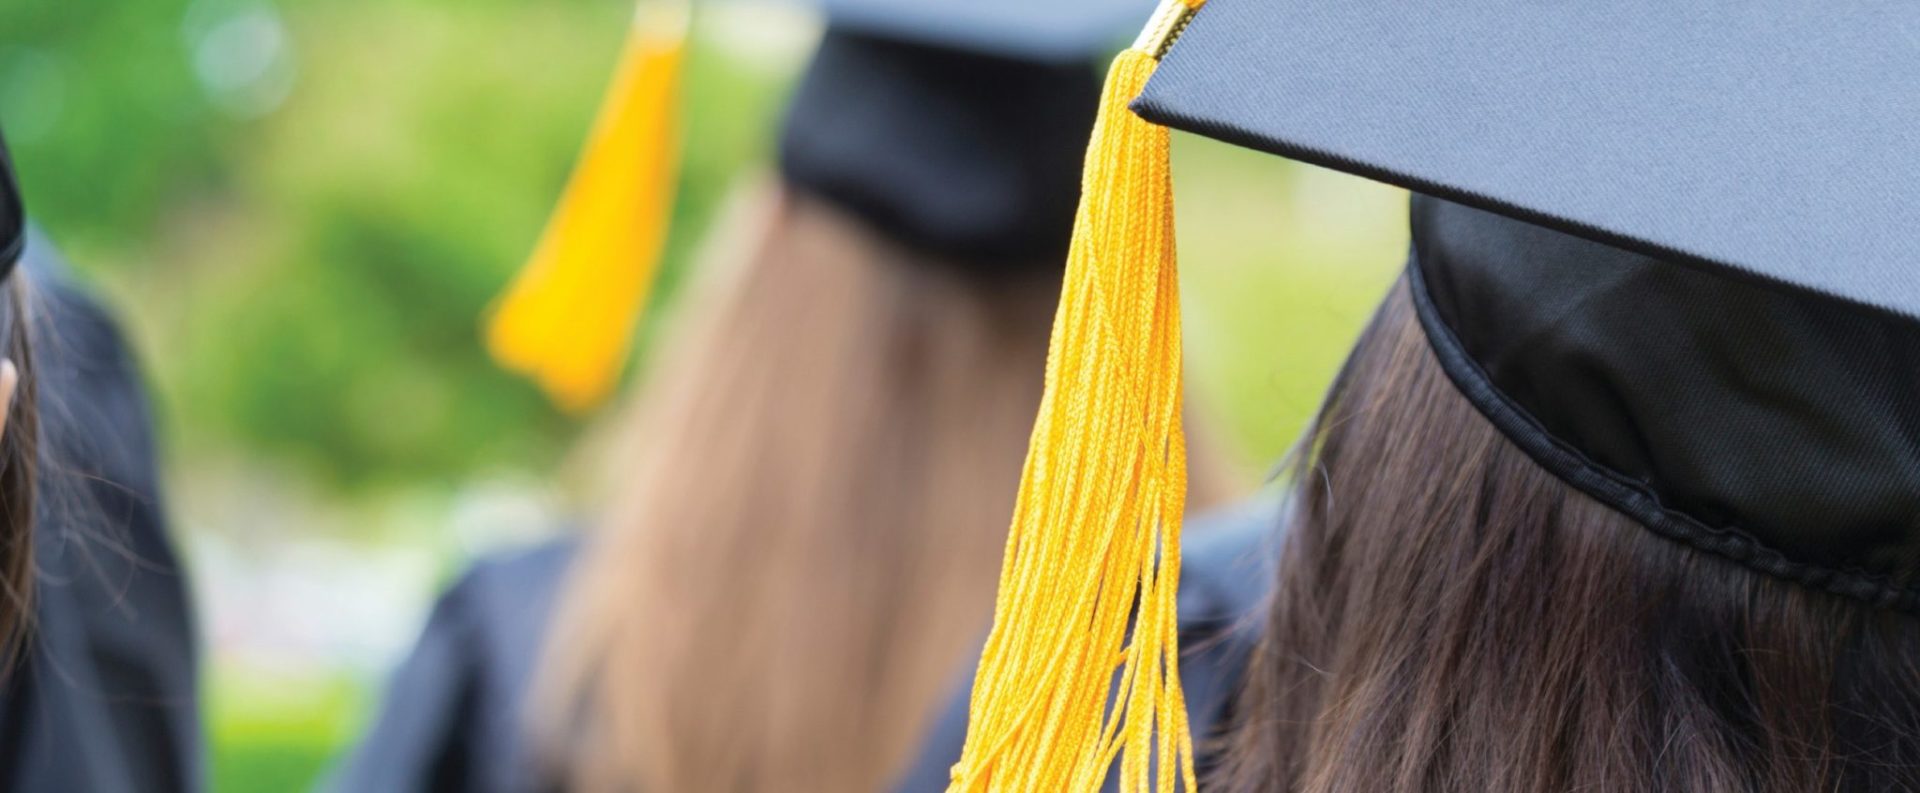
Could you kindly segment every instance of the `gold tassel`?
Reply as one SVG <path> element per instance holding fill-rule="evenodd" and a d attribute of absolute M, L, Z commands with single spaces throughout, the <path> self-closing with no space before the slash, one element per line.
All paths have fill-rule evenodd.
<path fill-rule="evenodd" d="M 1093 791 L 1100 787 L 1118 755 L 1122 791 L 1195 789 L 1191 739 L 1178 671 L 1176 594 L 1186 483 L 1181 376 L 1182 360 L 1168 131 L 1135 117 L 1127 108 L 1193 10 L 1181 0 L 1166 0 L 1143 40 L 1114 59 L 1089 150 L 1060 305 L 1053 329 L 1045 388 L 1008 541 L 993 626 L 973 684 L 966 750 L 953 770 L 950 791 Z"/>
<path fill-rule="evenodd" d="M 628 355 L 636 320 L 648 299 L 670 221 L 678 168 L 680 128 L 677 96 L 687 37 L 687 13 L 684 0 L 644 4 L 638 11 L 613 82 L 597 116 L 590 138 L 530 259 L 493 309 L 485 334 L 488 351 L 501 366 L 533 379 L 561 409 L 577 414 L 596 406 L 611 392 Z"/>

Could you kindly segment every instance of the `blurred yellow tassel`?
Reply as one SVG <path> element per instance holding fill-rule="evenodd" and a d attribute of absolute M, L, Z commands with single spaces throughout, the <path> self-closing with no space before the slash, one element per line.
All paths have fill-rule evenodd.
<path fill-rule="evenodd" d="M 1155 60 L 1192 11 L 1178 0 L 1169 0 L 1154 23 L 1167 29 L 1119 55 L 1111 67 L 1087 160 L 1060 308 L 1054 324 L 1043 402 L 1035 426 L 1006 552 L 994 623 L 973 684 L 967 746 L 952 773 L 950 791 L 1092 791 L 1099 788 L 1118 755 L 1122 791 L 1195 789 L 1192 746 L 1178 670 L 1176 594 L 1186 481 L 1181 379 L 1181 334 L 1167 130 L 1138 119 L 1126 108 L 1155 69 Z"/>
<path fill-rule="evenodd" d="M 680 126 L 677 95 L 687 36 L 687 8 L 682 0 L 644 4 L 636 18 L 613 82 L 599 112 L 590 137 L 531 258 L 495 306 L 485 333 L 488 350 L 501 366 L 532 378 L 561 409 L 578 414 L 597 405 L 611 392 L 628 355 L 636 320 L 647 301 L 669 225 L 678 166 Z"/>

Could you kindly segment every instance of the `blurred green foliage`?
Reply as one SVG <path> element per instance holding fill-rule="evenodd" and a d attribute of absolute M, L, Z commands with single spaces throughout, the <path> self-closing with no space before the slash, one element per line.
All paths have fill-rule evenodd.
<path fill-rule="evenodd" d="M 1214 439 L 1243 466 L 1264 472 L 1289 449 L 1321 401 L 1326 388 L 1372 310 L 1398 272 L 1407 244 L 1403 191 L 1189 135 L 1177 135 L 1173 151 L 1189 389 L 1200 410 L 1202 438 Z"/>
<path fill-rule="evenodd" d="M 0 28 L 8 32 L 0 44 L 0 122 L 5 124 L 34 213 L 64 231 L 74 246 L 95 251 L 141 239 L 160 221 L 160 209 L 181 193 L 207 189 L 217 182 L 223 129 L 194 75 L 190 49 L 184 37 L 189 0 L 146 0 L 136 3 L 80 0 L 72 3 L 11 3 L 0 9 Z"/>
<path fill-rule="evenodd" d="M 485 307 L 529 250 L 572 162 L 618 51 L 631 7 L 621 2 L 495 2 L 332 0 L 273 6 L 247 0 L 146 0 L 102 5 L 96 12 L 0 11 L 0 23 L 34 46 L 0 51 L 0 123 L 26 118 L 32 135 L 14 133 L 31 210 L 75 256 L 124 293 L 160 366 L 161 386 L 188 454 L 208 446 L 270 456 L 342 489 L 456 480 L 491 467 L 541 465 L 560 450 L 569 428 L 530 388 L 493 367 L 475 342 Z M 781 94 L 781 80 L 697 44 L 689 63 L 689 154 L 666 267 L 669 288 L 736 174 L 761 151 Z M 258 83 L 285 80 L 284 103 L 250 117 L 279 85 L 223 89 L 216 65 L 235 60 Z M 251 52 L 273 44 L 276 25 L 283 33 L 278 54 Z M 223 34 L 234 34 L 233 53 L 219 55 Z"/>

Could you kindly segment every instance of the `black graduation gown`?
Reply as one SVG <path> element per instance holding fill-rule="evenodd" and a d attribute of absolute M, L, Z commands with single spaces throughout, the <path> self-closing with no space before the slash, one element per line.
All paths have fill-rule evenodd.
<path fill-rule="evenodd" d="M 372 728 L 326 786 L 337 793 L 398 793 L 402 791 L 468 791 L 474 793 L 534 793 L 541 790 L 525 732 L 527 693 L 552 614 L 554 597 L 578 547 L 574 541 L 563 541 L 481 561 L 446 592 L 435 606 L 420 641 L 394 677 Z M 1242 616 L 1253 612 L 1269 581 L 1271 553 L 1262 541 L 1277 527 L 1274 507 L 1266 503 L 1192 522 L 1184 560 L 1180 608 L 1183 646 L 1195 650 L 1183 660 L 1182 670 L 1197 736 L 1219 724 L 1252 640 Z M 945 790 L 948 768 L 958 756 L 965 727 L 965 687 L 932 730 L 924 753 L 898 790 L 908 793 Z"/>
<path fill-rule="evenodd" d="M 1203 772 L 1212 758 L 1207 748 L 1228 725 L 1231 704 L 1258 636 L 1260 608 L 1272 583 L 1284 508 L 1270 499 L 1262 499 L 1189 521 L 1185 530 L 1178 609 L 1181 656 L 1181 678 L 1200 767 Z M 965 737 L 971 678 L 970 672 L 930 731 L 920 753 L 897 788 L 897 793 L 938 793 L 947 789 L 951 769 L 960 757 Z M 1105 786 L 1109 791 L 1117 787 L 1117 768 Z"/>
<path fill-rule="evenodd" d="M 26 265 L 42 302 L 34 342 L 40 384 L 43 445 L 36 534 L 35 632 L 22 663 L 0 689 L 0 790 L 102 793 L 193 791 L 204 788 L 203 742 L 197 713 L 196 644 L 183 572 L 169 538 L 157 481 L 151 423 L 141 378 L 114 319 L 70 280 L 45 238 L 30 236 Z"/>
<path fill-rule="evenodd" d="M 415 791 L 472 791 L 476 793 L 519 793 L 541 790 L 527 735 L 525 705 L 560 586 L 576 552 L 577 542 L 569 539 L 480 560 L 438 600 L 418 642 L 391 681 L 371 728 L 324 788 L 342 793 L 411 793 Z"/>

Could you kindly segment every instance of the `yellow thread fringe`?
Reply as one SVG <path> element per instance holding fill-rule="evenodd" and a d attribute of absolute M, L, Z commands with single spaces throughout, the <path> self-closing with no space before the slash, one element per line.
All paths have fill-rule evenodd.
<path fill-rule="evenodd" d="M 1192 745 L 1178 672 L 1176 593 L 1186 480 L 1181 381 L 1182 353 L 1167 130 L 1136 118 L 1125 105 L 1140 92 L 1157 63 L 1146 51 L 1126 50 L 1111 66 L 1089 152 L 1060 306 L 1053 329 L 1045 387 L 1008 542 L 993 626 L 974 681 L 966 749 L 952 772 L 950 791 L 1093 791 L 1100 786 L 1118 755 L 1122 791 L 1175 790 L 1176 776 L 1186 790 L 1194 790 Z"/>
<path fill-rule="evenodd" d="M 677 176 L 680 128 L 677 93 L 686 40 L 685 7 L 652 3 L 640 11 L 586 147 L 529 262 L 497 303 L 485 333 L 488 350 L 501 366 L 532 378 L 561 409 L 578 414 L 597 405 L 611 392 L 628 355 L 636 319 L 646 303 L 668 229 Z"/>

